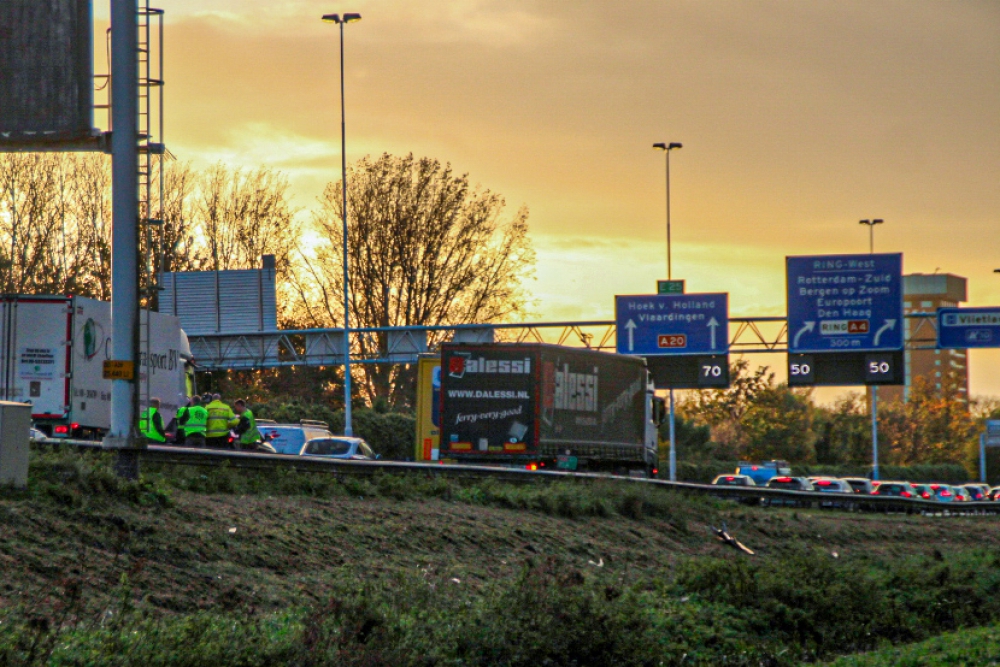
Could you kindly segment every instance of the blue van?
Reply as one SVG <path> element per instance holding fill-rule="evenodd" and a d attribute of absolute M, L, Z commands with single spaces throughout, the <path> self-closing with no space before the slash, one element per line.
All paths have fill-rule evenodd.
<path fill-rule="evenodd" d="M 791 469 L 787 461 L 772 460 L 761 462 L 739 462 L 736 473 L 750 477 L 758 487 L 766 485 L 767 481 L 776 476 L 791 476 Z"/>

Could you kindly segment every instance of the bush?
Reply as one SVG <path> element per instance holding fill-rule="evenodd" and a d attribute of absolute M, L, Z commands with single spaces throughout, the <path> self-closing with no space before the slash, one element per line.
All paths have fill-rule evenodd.
<path fill-rule="evenodd" d="M 114 453 L 92 452 L 82 454 L 71 447 L 65 450 L 52 450 L 45 447 L 34 446 L 31 453 L 27 494 L 35 498 L 53 501 L 71 507 L 80 507 L 89 503 L 110 499 L 123 500 L 131 504 L 149 507 L 167 507 L 171 505 L 170 494 L 163 485 L 147 477 L 133 481 L 120 478 L 114 470 Z"/>

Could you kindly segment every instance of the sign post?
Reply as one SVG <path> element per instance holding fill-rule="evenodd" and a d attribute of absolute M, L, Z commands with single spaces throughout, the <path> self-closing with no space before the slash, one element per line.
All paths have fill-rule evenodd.
<path fill-rule="evenodd" d="M 670 479 L 676 481 L 676 434 L 674 389 L 724 387 L 729 386 L 729 367 L 728 362 L 729 340 L 728 293 L 683 294 L 683 281 L 660 281 L 658 285 L 659 295 L 616 296 L 617 350 L 619 354 L 645 356 L 657 389 L 669 389 Z"/>

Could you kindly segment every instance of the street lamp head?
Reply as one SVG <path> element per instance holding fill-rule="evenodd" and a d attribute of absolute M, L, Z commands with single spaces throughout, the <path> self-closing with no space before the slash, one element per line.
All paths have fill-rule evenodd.
<path fill-rule="evenodd" d="M 883 224 L 884 220 L 882 219 L 873 219 L 871 220 L 865 219 L 859 221 L 859 224 L 870 226 L 878 225 L 879 224 Z"/>
<path fill-rule="evenodd" d="M 678 143 L 665 143 L 661 142 L 653 144 L 653 149 L 667 151 L 682 148 L 682 144 Z"/>
<path fill-rule="evenodd" d="M 653 149 L 656 150 L 667 150 L 667 148 L 666 144 L 661 142 L 662 143 L 654 143 L 653 145 Z"/>
<path fill-rule="evenodd" d="M 344 24 L 359 21 L 361 20 L 361 15 L 357 13 L 345 13 L 342 17 L 338 14 L 329 14 L 323 15 L 322 20 L 325 22 L 330 22 L 338 24 Z"/>
<path fill-rule="evenodd" d="M 667 148 L 669 150 L 682 148 L 682 144 L 680 143 L 670 143 Z"/>

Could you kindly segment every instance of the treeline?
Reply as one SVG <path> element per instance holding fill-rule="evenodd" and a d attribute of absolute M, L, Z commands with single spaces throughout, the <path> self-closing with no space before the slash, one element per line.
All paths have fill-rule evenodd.
<path fill-rule="evenodd" d="M 527 209 L 508 212 L 503 196 L 471 183 L 469 177 L 434 159 L 386 155 L 361 159 L 348 168 L 348 240 L 351 324 L 352 328 L 497 322 L 523 316 L 532 303 L 525 286 L 532 277 L 535 257 L 528 236 Z M 200 171 L 178 160 L 166 160 L 162 172 L 152 174 L 149 204 L 140 204 L 140 220 L 151 218 L 155 224 L 142 225 L 139 235 L 144 288 L 159 272 L 258 268 L 263 254 L 276 256 L 279 320 L 284 328 L 343 327 L 342 216 L 341 181 L 330 182 L 314 206 L 305 210 L 294 205 L 286 176 L 269 168 L 240 169 L 218 164 Z M 111 196 L 110 159 L 102 154 L 0 154 L 0 288 L 4 293 L 81 295 L 106 300 L 110 298 L 111 252 Z M 401 365 L 366 365 L 357 369 L 355 401 L 372 405 L 380 400 L 398 408 L 409 406 L 413 370 Z M 297 384 L 291 372 L 240 374 L 237 394 L 261 393 L 261 384 L 277 388 Z M 311 375 L 310 396 L 333 397 L 343 381 L 339 369 Z M 386 335 L 359 337 L 354 353 L 375 357 L 389 348 Z M 226 374 L 216 374 L 213 384 L 232 385 Z M 155 308 L 156 290 L 145 290 L 147 303 Z"/>
<path fill-rule="evenodd" d="M 677 436 L 679 459 L 690 462 L 784 459 L 793 463 L 832 466 L 870 466 L 872 462 L 871 416 L 865 395 L 850 392 L 829 406 L 815 402 L 811 390 L 793 389 L 777 381 L 767 366 L 753 369 L 742 359 L 731 367 L 732 384 L 728 389 L 699 391 L 682 396 L 678 404 Z M 904 466 L 920 464 L 961 464 L 974 471 L 978 466 L 978 437 L 985 419 L 1000 417 L 1000 403 L 994 400 L 966 401 L 957 376 L 942 377 L 941 389 L 922 378 L 914 378 L 907 401 L 879 401 L 878 418 L 880 464 Z M 660 437 L 667 438 L 665 425 Z"/>

